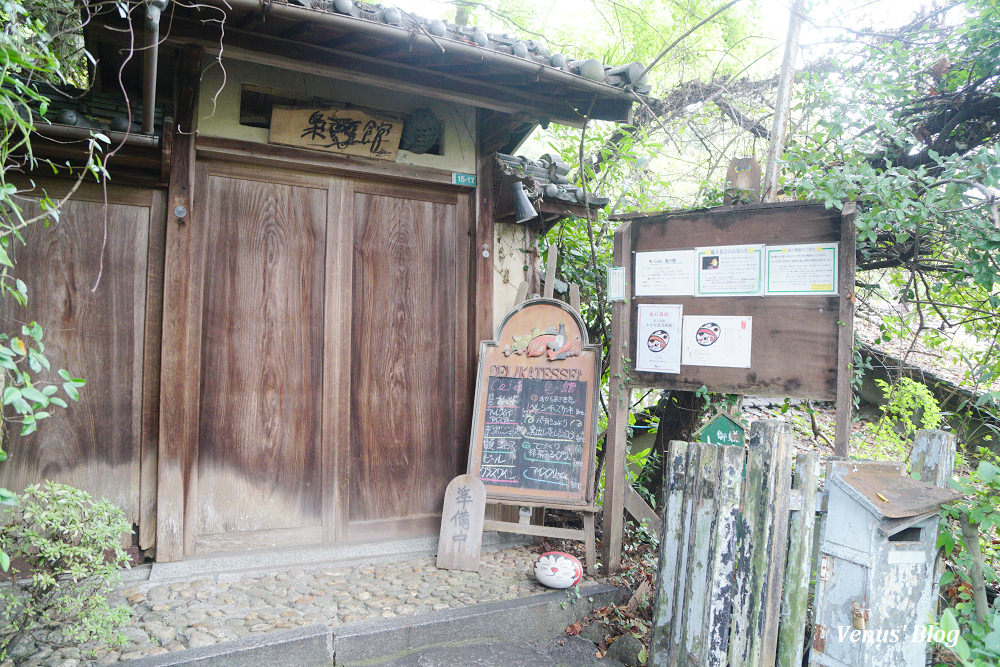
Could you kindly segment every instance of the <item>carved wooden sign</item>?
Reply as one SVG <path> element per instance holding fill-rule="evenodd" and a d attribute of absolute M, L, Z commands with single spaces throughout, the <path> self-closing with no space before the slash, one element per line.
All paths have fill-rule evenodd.
<path fill-rule="evenodd" d="M 395 161 L 403 128 L 403 119 L 386 115 L 376 115 L 357 109 L 326 108 L 322 109 L 305 109 L 275 106 L 272 111 L 269 138 L 270 143 L 314 149 L 333 153 Z"/>
<path fill-rule="evenodd" d="M 485 510 L 485 491 L 483 483 L 472 475 L 465 474 L 455 477 L 446 488 L 438 546 L 437 567 L 443 569 L 453 569 L 471 571 L 478 571 Z"/>
<path fill-rule="evenodd" d="M 468 472 L 483 481 L 489 498 L 587 507 L 592 503 L 597 393 L 599 389 L 599 347 L 589 344 L 586 330 L 576 311 L 554 299 L 533 299 L 517 306 L 507 314 L 494 341 L 484 341 L 481 346 Z"/>

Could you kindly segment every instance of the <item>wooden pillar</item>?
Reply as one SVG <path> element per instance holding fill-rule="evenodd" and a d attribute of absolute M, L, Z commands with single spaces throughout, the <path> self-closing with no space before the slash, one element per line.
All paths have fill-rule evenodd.
<path fill-rule="evenodd" d="M 839 249 L 839 274 L 838 278 L 840 299 L 837 363 L 836 418 L 834 452 L 836 456 L 844 457 L 848 456 L 851 435 L 853 396 L 851 381 L 853 373 L 854 317 L 856 258 L 856 231 L 854 221 L 856 213 L 856 204 L 848 203 L 844 205 L 841 220 L 841 239 Z"/>
<path fill-rule="evenodd" d="M 162 343 L 159 439 L 158 445 L 156 558 L 162 562 L 180 560 L 184 555 L 185 504 L 193 459 L 190 450 L 197 437 L 198 384 L 195 380 L 199 363 L 200 300 L 201 274 L 191 269 L 201 265 L 199 244 L 192 241 L 197 222 L 193 198 L 194 184 L 194 135 L 201 56 L 200 47 L 186 46 L 179 63 L 176 89 L 178 93 L 176 124 L 172 144 L 168 192 L 163 305 L 164 310 Z"/>
<path fill-rule="evenodd" d="M 604 574 L 614 573 L 620 568 L 622 547 L 625 500 L 625 487 L 628 483 L 625 474 L 625 462 L 630 395 L 629 372 L 632 364 L 626 360 L 629 355 L 629 334 L 632 303 L 617 301 L 612 304 L 612 320 L 609 345 L 610 353 L 609 386 L 609 416 L 607 434 L 605 441 L 605 481 L 603 534 L 601 546 L 601 559 L 605 567 Z M 614 235 L 614 265 L 626 267 L 626 282 L 632 280 L 631 259 L 631 225 L 626 221 Z"/>
<path fill-rule="evenodd" d="M 486 113 L 480 110 L 478 119 L 477 178 L 475 214 L 476 218 L 473 253 L 475 268 L 474 274 L 476 281 L 475 289 L 470 290 L 470 298 L 474 299 L 473 310 L 474 316 L 473 359 L 477 358 L 479 346 L 477 341 L 493 339 L 493 325 L 494 221 L 494 183 L 496 164 L 494 149 L 490 146 L 484 146 L 482 138 L 488 133 Z M 475 363 L 469 365 L 475 374 Z"/>

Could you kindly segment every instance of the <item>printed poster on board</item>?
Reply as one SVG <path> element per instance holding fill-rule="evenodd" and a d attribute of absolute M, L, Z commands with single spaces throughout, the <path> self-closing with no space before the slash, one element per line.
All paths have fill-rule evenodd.
<path fill-rule="evenodd" d="M 837 295 L 839 248 L 839 243 L 822 243 L 773 246 L 766 246 L 766 287 L 765 291 L 767 295 Z"/>
<path fill-rule="evenodd" d="M 674 304 L 638 304 L 637 347 L 636 371 L 642 371 L 664 373 L 679 373 L 681 361 L 681 334 L 682 306 Z"/>
<path fill-rule="evenodd" d="M 695 268 L 695 250 L 684 250 L 641 252 L 635 253 L 635 296 L 690 296 L 694 294 Z"/>
<path fill-rule="evenodd" d="M 682 339 L 682 364 L 689 365 L 741 368 L 750 368 L 751 361 L 752 316 L 697 315 L 683 316 Z"/>
<path fill-rule="evenodd" d="M 764 244 L 750 244 L 712 247 L 696 247 L 696 296 L 702 297 L 723 296 L 751 296 L 763 294 L 764 258 Z"/>

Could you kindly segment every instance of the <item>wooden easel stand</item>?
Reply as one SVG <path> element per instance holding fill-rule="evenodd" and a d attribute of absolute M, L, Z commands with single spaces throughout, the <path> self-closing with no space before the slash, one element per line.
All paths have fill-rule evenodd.
<path fill-rule="evenodd" d="M 523 516 L 519 523 L 486 519 L 482 529 L 518 534 L 566 539 L 581 540 L 585 545 L 586 570 L 588 575 L 596 576 L 596 553 L 595 514 L 599 509 L 591 505 L 583 507 L 556 503 L 541 503 L 526 501 L 508 501 L 488 499 L 490 504 L 524 507 L 540 507 L 581 512 L 583 519 L 584 529 L 559 528 L 530 523 L 530 514 Z"/>

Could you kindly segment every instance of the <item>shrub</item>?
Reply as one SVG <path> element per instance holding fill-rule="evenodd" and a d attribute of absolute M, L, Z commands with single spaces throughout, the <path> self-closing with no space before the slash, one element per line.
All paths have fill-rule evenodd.
<path fill-rule="evenodd" d="M 86 491 L 52 482 L 26 488 L 18 505 L 10 509 L 0 529 L 0 549 L 27 565 L 26 571 L 15 574 L 13 569 L 5 575 L 11 585 L 0 588 L 0 661 L 25 638 L 42 639 L 50 643 L 78 643 L 94 639 L 110 643 L 116 642 L 116 629 L 129 620 L 130 612 L 125 605 L 113 606 L 107 598 L 118 579 L 119 568 L 128 566 L 128 557 L 121 545 L 122 536 L 131 529 L 120 509 L 105 500 L 94 502 Z"/>

